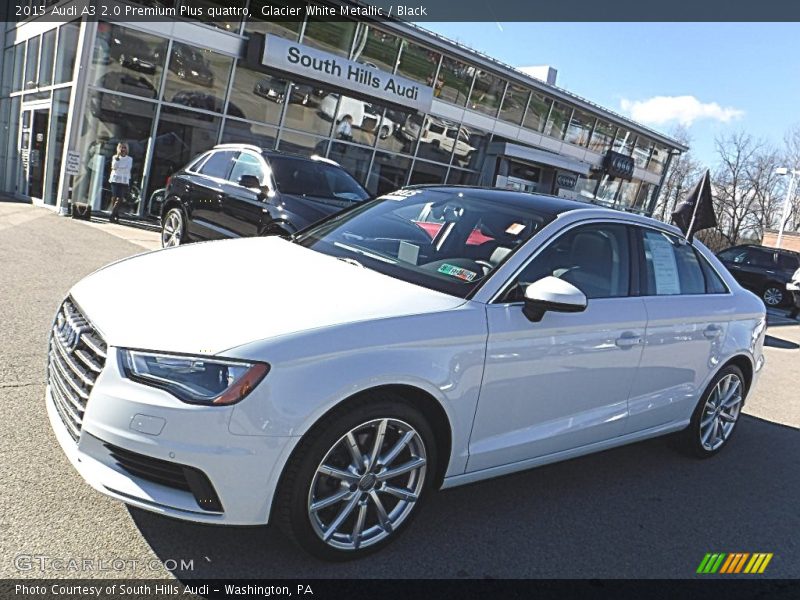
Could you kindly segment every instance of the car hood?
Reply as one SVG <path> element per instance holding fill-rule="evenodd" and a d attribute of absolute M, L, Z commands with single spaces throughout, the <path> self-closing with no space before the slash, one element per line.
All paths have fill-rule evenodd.
<path fill-rule="evenodd" d="M 463 304 L 464 300 L 408 283 L 328 256 L 276 237 L 266 237 L 201 243 L 143 254 L 115 263 L 88 276 L 73 287 L 70 295 L 111 346 L 196 354 L 217 354 L 242 344 L 303 331 L 355 322 L 447 310 Z"/>

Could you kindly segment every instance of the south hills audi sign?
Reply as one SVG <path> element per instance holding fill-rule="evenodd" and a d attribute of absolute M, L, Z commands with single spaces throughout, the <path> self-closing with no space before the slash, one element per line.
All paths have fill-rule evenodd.
<path fill-rule="evenodd" d="M 261 61 L 264 66 L 337 87 L 424 112 L 430 111 L 433 98 L 433 88 L 385 71 L 301 44 L 295 43 L 273 34 L 267 34 L 265 41 Z"/>

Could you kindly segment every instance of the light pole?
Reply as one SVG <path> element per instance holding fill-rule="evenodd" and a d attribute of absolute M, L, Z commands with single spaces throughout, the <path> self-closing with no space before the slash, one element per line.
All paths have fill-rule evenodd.
<path fill-rule="evenodd" d="M 785 224 L 788 218 L 796 175 L 800 174 L 800 171 L 793 169 L 789 169 L 785 167 L 775 169 L 776 174 L 781 175 L 791 174 L 784 205 L 776 243 L 776 248 L 781 248 L 783 233 L 784 235 Z"/>

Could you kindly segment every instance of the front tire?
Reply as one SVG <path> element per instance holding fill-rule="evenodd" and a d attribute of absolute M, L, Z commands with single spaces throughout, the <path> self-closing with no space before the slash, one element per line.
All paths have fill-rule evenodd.
<path fill-rule="evenodd" d="M 684 449 L 694 456 L 701 458 L 708 458 L 720 452 L 729 442 L 740 416 L 747 390 L 744 376 L 741 370 L 733 365 L 729 365 L 720 370 L 707 387 L 693 414 L 689 427 L 682 432 Z"/>
<path fill-rule="evenodd" d="M 162 229 L 161 238 L 162 248 L 168 248 L 180 245 L 185 241 L 185 220 L 182 211 L 178 208 L 173 207 L 167 212 L 162 221 Z"/>
<path fill-rule="evenodd" d="M 428 494 L 436 475 L 437 457 L 432 430 L 422 414 L 399 396 L 377 393 L 324 417 L 303 439 L 287 465 L 276 498 L 276 521 L 283 532 L 304 550 L 319 558 L 337 561 L 355 559 L 378 550 L 398 537 L 418 511 L 418 506 Z"/>

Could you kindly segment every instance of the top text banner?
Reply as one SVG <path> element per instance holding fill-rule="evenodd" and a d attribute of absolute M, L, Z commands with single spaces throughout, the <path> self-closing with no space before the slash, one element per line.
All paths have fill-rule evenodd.
<path fill-rule="evenodd" d="M 0 0 L 8 5 L 0 8 L 0 19 L 19 21 L 31 19 L 65 22 L 78 18 L 112 21 L 168 21 L 176 19 L 192 19 L 204 21 L 239 21 L 244 18 L 252 18 L 289 21 L 302 19 L 312 11 L 315 18 L 324 20 L 363 19 L 383 20 L 394 19 L 415 22 L 566 22 L 574 21 L 617 22 L 699 22 L 800 21 L 800 2 L 785 0 L 672 0 L 666 2 L 644 2 L 640 0 L 572 0 L 565 2 L 550 0 L 411 0 L 407 3 L 379 0 L 366 3 L 332 0 L 324 10 L 306 5 L 299 0 L 251 0 L 247 3 L 237 0 L 223 0 L 214 4 L 192 0 L 75 0 L 55 3 L 44 0 Z"/>

